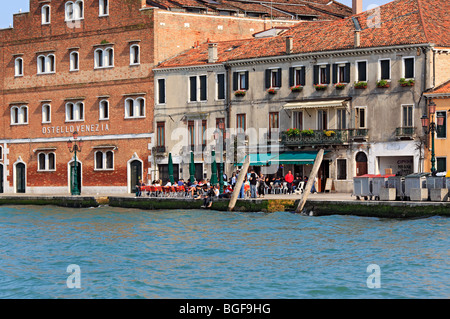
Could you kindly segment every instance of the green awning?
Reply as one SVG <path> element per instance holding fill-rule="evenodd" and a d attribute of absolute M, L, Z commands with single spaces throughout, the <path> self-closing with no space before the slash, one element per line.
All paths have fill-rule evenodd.
<path fill-rule="evenodd" d="M 282 164 L 294 164 L 299 165 L 314 164 L 315 159 L 317 155 L 317 151 L 313 151 L 309 152 L 306 151 L 302 152 L 285 152 L 272 157 L 269 162 L 270 165 L 275 164 L 279 165 Z"/>
<path fill-rule="evenodd" d="M 275 154 L 262 153 L 258 153 L 256 154 L 249 154 L 250 158 L 250 165 L 253 166 L 263 166 L 267 165 L 269 161 L 274 155 Z M 242 166 L 244 161 L 244 159 L 242 162 L 234 164 L 236 165 L 234 166 Z"/>

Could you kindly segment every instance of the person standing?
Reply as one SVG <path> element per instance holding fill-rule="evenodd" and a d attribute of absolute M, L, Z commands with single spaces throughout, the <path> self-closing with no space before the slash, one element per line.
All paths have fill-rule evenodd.
<path fill-rule="evenodd" d="M 266 186 L 265 183 L 264 175 L 261 173 L 260 172 L 259 180 L 258 197 L 264 197 L 265 191 Z"/>
<path fill-rule="evenodd" d="M 285 180 L 287 183 L 288 191 L 290 195 L 292 192 L 292 184 L 294 180 L 294 177 L 292 173 L 290 172 L 292 171 L 288 171 L 288 174 L 285 175 Z"/>
<path fill-rule="evenodd" d="M 255 173 L 253 169 L 250 174 L 249 180 L 250 184 L 251 198 L 256 198 L 257 184 L 257 178 L 258 178 L 256 173 Z"/>

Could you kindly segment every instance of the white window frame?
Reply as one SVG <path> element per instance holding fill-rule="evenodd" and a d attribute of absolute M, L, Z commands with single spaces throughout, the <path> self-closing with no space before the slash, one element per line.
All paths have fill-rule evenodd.
<path fill-rule="evenodd" d="M 246 81 L 249 79 L 246 79 L 246 72 L 248 72 L 248 70 L 238 70 L 235 72 L 239 75 L 237 76 L 238 86 L 238 90 L 241 91 L 246 91 L 245 86 L 247 85 Z M 241 86 L 241 82 L 242 84 L 244 84 L 244 87 Z M 242 77 L 243 79 L 242 83 L 241 80 L 241 79 Z"/>
<path fill-rule="evenodd" d="M 272 67 L 267 69 L 270 70 L 270 88 L 273 89 L 279 89 L 282 87 L 280 86 L 274 86 L 273 83 L 274 85 L 273 81 L 275 81 L 276 83 L 277 75 L 278 71 L 282 72 L 282 69 L 279 67 Z M 273 78 L 275 75 L 275 79 Z"/>
<path fill-rule="evenodd" d="M 196 75 L 189 75 L 188 78 L 188 103 L 207 102 L 208 100 L 208 78 L 207 74 L 200 74 Z M 190 79 L 191 78 L 194 77 L 196 78 L 196 99 L 197 100 L 193 101 L 191 99 L 190 93 L 191 94 L 190 82 L 191 84 Z M 206 98 L 205 100 L 201 100 L 201 83 L 200 78 L 203 76 L 207 77 L 206 78 Z"/>
<path fill-rule="evenodd" d="M 94 154 L 94 171 L 112 171 L 114 170 L 115 162 L 115 155 L 113 150 L 107 150 L 103 151 L 101 150 L 97 150 Z M 111 152 L 112 156 L 112 167 L 110 168 L 107 167 L 107 153 L 108 153 Z M 98 167 L 97 159 L 97 155 L 98 153 L 102 154 L 102 167 Z"/>
<path fill-rule="evenodd" d="M 0 146 L 0 160 L 3 160 L 3 148 L 4 147 Z"/>
<path fill-rule="evenodd" d="M 65 21 L 70 21 L 83 20 L 84 18 L 84 1 L 82 0 L 77 0 L 75 1 L 69 1 L 65 3 Z M 68 9 L 69 5 L 72 5 L 72 16 L 71 18 L 68 14 Z"/>
<path fill-rule="evenodd" d="M 65 106 L 65 122 L 83 122 L 84 120 L 84 113 L 85 111 L 84 102 L 79 101 L 77 102 L 67 102 Z M 69 115 L 68 109 L 71 104 L 73 107 L 72 111 L 73 113 L 73 119 L 71 119 L 67 116 Z M 82 112 L 80 112 L 80 106 L 82 106 Z"/>
<path fill-rule="evenodd" d="M 367 106 L 356 106 L 355 109 L 355 116 L 357 120 L 356 127 L 358 129 L 366 129 L 368 128 L 367 124 Z M 359 119 L 360 114 L 359 109 L 364 109 L 364 122 L 365 126 L 364 127 L 360 127 L 360 117 Z"/>
<path fill-rule="evenodd" d="M 301 130 L 302 129 L 305 127 L 304 119 L 305 121 L 304 115 L 305 115 L 303 110 L 294 110 L 292 113 L 292 128 L 300 129 L 300 127 L 298 127 L 297 123 L 294 123 L 296 117 L 299 117 L 293 113 L 301 113 L 301 118 L 302 126 Z"/>
<path fill-rule="evenodd" d="M 389 62 L 389 79 L 383 79 L 389 82 L 391 81 L 392 77 L 392 62 L 390 58 L 380 58 L 382 59 L 378 59 L 378 71 L 377 78 L 379 82 L 381 79 L 382 70 L 381 69 L 381 61 L 385 61 L 388 60 Z"/>
<path fill-rule="evenodd" d="M 358 63 L 361 62 L 365 62 L 366 64 L 366 80 L 363 82 L 369 82 L 369 77 L 368 68 L 369 64 L 368 60 L 356 60 L 355 63 L 355 76 L 356 82 L 362 81 L 363 80 L 359 79 L 359 74 Z"/>
<path fill-rule="evenodd" d="M 161 78 L 157 78 L 156 81 L 157 90 L 155 92 L 155 100 L 157 105 L 163 105 L 167 104 L 167 79 L 164 77 L 159 77 Z M 164 80 L 165 83 L 164 88 L 165 103 L 160 103 L 159 96 L 159 82 L 160 80 Z"/>
<path fill-rule="evenodd" d="M 70 54 L 70 67 L 69 67 L 71 72 L 78 71 L 79 71 L 79 52 L 77 51 L 72 51 Z M 75 69 L 75 61 L 77 66 Z"/>
<path fill-rule="evenodd" d="M 11 125 L 27 125 L 29 120 L 29 117 L 28 106 L 24 105 L 20 106 L 12 106 L 10 111 L 11 119 Z M 16 108 L 18 110 L 17 113 L 17 118 L 15 118 L 15 112 Z M 26 112 L 26 121 L 24 120 L 25 114 Z"/>
<path fill-rule="evenodd" d="M 293 65 L 294 72 L 293 77 L 293 82 L 294 86 L 301 86 L 301 84 L 299 83 L 297 83 L 297 75 L 296 77 L 297 72 L 302 70 L 303 67 L 305 67 L 305 83 L 306 81 L 306 66 L 304 65 Z"/>
<path fill-rule="evenodd" d="M 99 120 L 109 120 L 109 101 L 105 99 L 104 99 L 99 102 Z M 105 106 L 107 108 L 107 112 L 108 116 L 106 117 L 102 116 L 104 115 L 104 110 Z"/>
<path fill-rule="evenodd" d="M 113 68 L 114 66 L 114 48 L 111 46 L 104 48 L 97 48 L 94 52 L 94 69 L 98 69 Z M 112 58 L 110 58 L 110 54 L 109 51 L 112 51 Z M 101 52 L 101 56 L 99 56 L 100 51 Z M 100 64 L 101 61 L 101 66 Z"/>
<path fill-rule="evenodd" d="M 447 129 L 445 133 L 445 137 L 438 137 L 437 131 L 436 132 L 436 139 L 440 140 L 444 140 L 448 138 L 448 121 L 447 117 L 448 115 L 448 111 L 446 110 L 436 110 L 435 118 L 435 122 L 436 121 L 436 117 L 438 112 L 445 112 L 446 126 Z M 437 124 L 436 122 L 436 130 L 437 130 Z"/>
<path fill-rule="evenodd" d="M 414 127 L 414 104 L 401 104 L 401 116 L 400 114 L 401 123 L 400 127 L 404 128 L 405 127 Z M 404 107 L 411 107 L 412 109 L 412 116 L 411 120 L 412 124 L 411 126 L 404 126 L 403 124 L 405 119 L 404 118 L 404 110 L 403 112 Z"/>
<path fill-rule="evenodd" d="M 102 17 L 109 16 L 109 0 L 99 0 L 99 17 Z M 106 11 L 105 9 L 106 7 Z"/>
<path fill-rule="evenodd" d="M 139 65 L 140 65 L 140 46 L 137 44 L 132 44 L 130 47 L 130 66 Z M 134 50 L 134 48 L 137 48 L 137 62 L 134 62 L 134 61 L 136 57 L 136 53 Z"/>
<path fill-rule="evenodd" d="M 146 117 L 146 102 L 145 98 L 141 97 L 136 97 L 138 98 L 129 98 L 125 99 L 125 119 L 144 118 Z M 133 115 L 130 116 L 128 107 L 129 102 L 132 102 Z M 143 101 L 144 103 L 143 115 L 141 114 L 140 109 L 140 101 Z"/>
<path fill-rule="evenodd" d="M 337 65 L 337 83 L 342 83 L 347 84 L 349 83 L 344 81 L 342 82 L 339 81 L 341 74 L 341 67 L 344 67 L 344 71 L 345 70 L 346 64 L 350 62 L 346 61 L 343 61 L 345 62 L 340 61 L 342 62 L 338 62 L 334 63 Z M 350 67 L 351 69 L 351 65 L 350 63 Z M 345 73 L 344 73 L 344 77 L 345 77 Z"/>
<path fill-rule="evenodd" d="M 42 123 L 51 123 L 51 105 L 47 103 L 46 103 L 42 105 Z M 48 111 L 48 118 L 49 120 L 45 119 L 47 118 L 45 113 L 45 109 L 48 108 L 47 113 Z"/>
<path fill-rule="evenodd" d="M 318 82 L 318 84 L 323 85 L 329 85 L 324 81 L 327 79 L 322 79 L 322 69 L 326 69 L 329 64 L 327 63 L 321 63 L 316 65 L 320 66 L 319 67 Z M 331 74 L 328 75 L 331 76 Z M 331 69 L 331 66 L 330 67 Z"/>
<path fill-rule="evenodd" d="M 15 77 L 23 77 L 24 73 L 24 68 L 23 58 L 21 57 L 17 57 L 14 64 L 15 66 Z M 18 72 L 19 70 L 19 62 L 20 64 L 20 71 L 22 72 Z"/>
<path fill-rule="evenodd" d="M 404 56 L 406 57 L 402 57 L 402 78 L 405 78 L 405 80 L 415 79 L 416 73 L 415 62 L 415 57 L 413 56 Z M 405 73 L 406 73 L 405 62 L 406 59 L 410 59 L 412 58 L 413 60 L 413 73 L 414 77 L 410 78 L 406 78 Z"/>
<path fill-rule="evenodd" d="M 49 25 L 51 22 L 51 9 L 50 5 L 46 4 L 47 5 L 42 6 L 41 11 L 41 24 L 44 25 Z M 44 11 L 48 9 L 48 12 Z"/>
<path fill-rule="evenodd" d="M 56 59 L 55 54 L 51 53 L 46 55 L 42 54 L 37 57 L 37 74 L 41 75 L 44 74 L 54 74 L 56 71 Z M 51 68 L 52 65 L 51 60 L 53 57 L 53 68 Z M 43 61 L 43 66 L 42 64 Z"/>
<path fill-rule="evenodd" d="M 438 159 L 445 159 L 445 164 L 447 173 L 449 170 L 448 165 L 448 161 L 447 156 L 436 156 L 436 170 L 437 170 L 438 164 Z M 439 171 L 437 171 L 437 172 L 439 173 Z"/>
<path fill-rule="evenodd" d="M 37 169 L 38 172 L 52 172 L 56 171 L 56 154 L 53 152 L 45 153 L 47 152 L 41 152 L 37 154 L 37 158 L 38 162 Z M 49 157 L 50 154 L 53 154 L 54 162 L 53 164 L 54 168 L 52 169 L 49 168 L 50 164 Z M 44 165 L 45 166 L 44 168 L 40 167 L 40 156 L 41 154 L 45 156 Z"/>
<path fill-rule="evenodd" d="M 347 109 L 345 108 L 336 108 L 336 126 L 335 124 L 336 129 L 341 130 L 346 130 L 348 127 L 348 118 Z M 344 112 L 345 114 L 345 119 L 344 128 L 339 128 L 339 111 Z"/>

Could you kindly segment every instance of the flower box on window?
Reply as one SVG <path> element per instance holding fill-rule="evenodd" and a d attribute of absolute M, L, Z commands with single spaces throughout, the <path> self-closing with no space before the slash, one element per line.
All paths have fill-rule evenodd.
<path fill-rule="evenodd" d="M 345 88 L 346 84 L 344 83 L 336 83 L 335 86 L 336 89 L 341 90 Z"/>
<path fill-rule="evenodd" d="M 314 136 L 314 131 L 312 130 L 303 130 L 299 133 L 301 133 L 301 135 L 306 136 Z"/>
<path fill-rule="evenodd" d="M 331 131 L 324 130 L 324 135 L 328 137 L 336 136 L 334 135 L 336 134 L 335 131 L 333 131 L 329 130 Z"/>
<path fill-rule="evenodd" d="M 272 94 L 276 94 L 277 92 L 277 90 L 273 88 L 269 88 L 267 91 L 267 93 Z"/>
<path fill-rule="evenodd" d="M 239 91 L 235 91 L 234 93 L 236 97 L 242 97 L 246 95 L 246 91 L 242 90 L 237 90 Z"/>
<path fill-rule="evenodd" d="M 303 90 L 303 86 L 297 85 L 296 86 L 292 86 L 291 88 L 291 92 L 301 92 Z"/>
<path fill-rule="evenodd" d="M 295 128 L 291 128 L 286 131 L 286 135 L 289 137 L 294 137 L 299 136 L 301 132 L 300 131 L 300 130 Z"/>
<path fill-rule="evenodd" d="M 380 88 L 388 88 L 390 87 L 390 83 L 386 80 L 381 80 L 377 82 L 377 87 Z"/>
<path fill-rule="evenodd" d="M 327 85 L 321 84 L 315 84 L 314 87 L 317 91 L 322 91 L 327 89 Z"/>
<path fill-rule="evenodd" d="M 399 84 L 403 87 L 414 86 L 415 82 L 415 80 L 413 79 L 406 80 L 405 78 L 402 78 L 399 80 Z"/>
<path fill-rule="evenodd" d="M 358 81 L 357 83 L 356 81 L 354 85 L 355 89 L 366 89 L 367 87 L 367 82 L 363 81 Z"/>

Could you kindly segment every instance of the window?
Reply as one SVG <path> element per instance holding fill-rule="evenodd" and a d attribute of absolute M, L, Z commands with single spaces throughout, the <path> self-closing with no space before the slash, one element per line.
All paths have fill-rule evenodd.
<path fill-rule="evenodd" d="M 104 68 L 113 67 L 114 65 L 114 50 L 112 47 L 108 47 L 103 49 L 99 48 L 95 50 L 94 57 L 95 55 L 94 67 L 98 69 L 99 68 Z"/>
<path fill-rule="evenodd" d="M 281 68 L 276 68 L 278 69 L 266 69 L 266 89 L 271 88 L 280 88 L 281 86 L 281 80 L 282 72 Z"/>
<path fill-rule="evenodd" d="M 206 134 L 207 128 L 207 122 L 206 120 L 202 120 L 202 135 L 201 137 L 202 141 L 202 145 L 203 147 L 206 146 L 207 138 Z"/>
<path fill-rule="evenodd" d="M 141 118 L 145 117 L 145 99 L 143 98 L 139 98 L 133 99 L 128 97 L 125 101 L 125 118 Z"/>
<path fill-rule="evenodd" d="M 15 59 L 15 76 L 23 76 L 23 59 L 19 57 Z"/>
<path fill-rule="evenodd" d="M 225 74 L 221 73 L 222 74 L 217 74 L 216 79 L 217 91 L 217 100 L 224 100 L 225 98 Z"/>
<path fill-rule="evenodd" d="M 411 79 L 415 77 L 415 73 L 414 62 L 415 61 L 414 57 L 407 57 L 403 58 L 403 78 L 407 79 Z"/>
<path fill-rule="evenodd" d="M 0 146 L 0 160 L 4 159 L 3 158 L 3 148 L 4 147 Z"/>
<path fill-rule="evenodd" d="M 188 121 L 188 138 L 189 144 L 192 150 L 195 145 L 195 122 L 193 121 Z"/>
<path fill-rule="evenodd" d="M 446 157 L 437 157 L 436 160 L 436 165 L 437 173 L 443 172 L 447 172 Z"/>
<path fill-rule="evenodd" d="M 293 128 L 300 129 L 298 130 L 303 130 L 303 112 L 301 111 L 294 111 L 293 114 Z"/>
<path fill-rule="evenodd" d="M 99 103 L 99 120 L 108 120 L 109 118 L 109 101 L 105 100 L 101 100 Z"/>
<path fill-rule="evenodd" d="M 56 170 L 55 161 L 55 154 L 53 153 L 39 153 L 38 156 L 38 171 L 54 171 Z"/>
<path fill-rule="evenodd" d="M 314 68 L 314 84 L 330 84 L 330 70 L 331 68 L 329 64 L 325 64 L 327 65 L 315 65 Z"/>
<path fill-rule="evenodd" d="M 70 71 L 78 71 L 79 69 L 79 53 L 75 51 L 70 53 Z"/>
<path fill-rule="evenodd" d="M 51 106 L 48 104 L 44 104 L 42 107 L 42 123 L 50 123 L 51 121 Z"/>
<path fill-rule="evenodd" d="M 357 72 L 356 77 L 357 75 L 357 81 L 360 81 L 367 82 L 367 61 L 358 61 L 357 63 L 356 61 L 357 67 Z"/>
<path fill-rule="evenodd" d="M 390 68 L 390 60 L 388 59 L 384 60 L 380 60 L 379 63 L 379 79 L 382 80 L 389 80 L 391 79 Z"/>
<path fill-rule="evenodd" d="M 95 170 L 113 170 L 114 168 L 114 155 L 113 151 L 96 151 L 95 154 Z"/>
<path fill-rule="evenodd" d="M 166 96 L 165 79 L 158 79 L 157 81 L 158 87 L 157 104 L 165 104 L 166 102 Z"/>
<path fill-rule="evenodd" d="M 84 104 L 85 103 L 81 102 L 72 103 L 74 102 L 70 102 L 66 103 L 66 122 L 79 121 L 84 121 Z"/>
<path fill-rule="evenodd" d="M 207 79 L 206 75 L 203 75 L 199 76 L 190 76 L 189 79 L 189 94 L 190 92 L 189 101 L 191 102 L 202 101 L 206 101 L 207 99 Z"/>
<path fill-rule="evenodd" d="M 44 5 L 41 9 L 41 24 L 50 24 L 50 6 L 48 5 Z"/>
<path fill-rule="evenodd" d="M 269 115 L 269 140 L 272 136 L 272 132 L 278 133 L 279 129 L 279 113 L 277 112 L 270 112 Z"/>
<path fill-rule="evenodd" d="M 347 114 L 345 109 L 337 109 L 337 128 L 340 130 L 345 130 L 347 127 L 346 114 Z"/>
<path fill-rule="evenodd" d="M 68 21 L 79 20 L 84 18 L 84 4 L 82 0 L 78 0 L 74 1 L 70 1 L 66 2 L 65 7 L 65 20 Z"/>
<path fill-rule="evenodd" d="M 54 73 L 55 71 L 55 58 L 54 54 L 49 54 L 47 55 L 42 55 L 38 56 L 37 61 L 37 73 L 40 74 L 45 74 Z"/>
<path fill-rule="evenodd" d="M 139 65 L 140 63 L 140 46 L 136 44 L 135 44 L 130 47 L 130 65 Z"/>
<path fill-rule="evenodd" d="M 349 83 L 350 81 L 350 63 L 340 63 L 336 64 L 333 64 L 333 83 Z"/>
<path fill-rule="evenodd" d="M 108 16 L 109 14 L 109 1 L 107 0 L 100 0 L 99 3 L 99 16 Z"/>
<path fill-rule="evenodd" d="M 447 112 L 445 111 L 437 111 L 435 116 L 442 115 L 440 116 L 444 115 L 444 121 L 442 126 L 438 125 L 436 126 L 436 130 L 437 134 L 436 137 L 439 138 L 447 138 Z"/>
<path fill-rule="evenodd" d="M 291 67 L 289 71 L 289 78 L 290 86 L 304 86 L 305 84 L 305 79 L 306 71 L 304 66 L 299 66 L 301 67 Z"/>
<path fill-rule="evenodd" d="M 413 125 L 413 106 L 409 105 L 405 106 L 402 106 L 402 127 L 412 127 Z"/>
<path fill-rule="evenodd" d="M 247 71 L 239 71 L 237 72 L 233 72 L 233 89 L 234 91 L 243 90 L 248 90 L 249 86 L 249 72 Z"/>
<path fill-rule="evenodd" d="M 14 125 L 28 124 L 28 107 L 24 105 L 22 106 L 13 106 L 11 109 L 11 124 Z"/>
<path fill-rule="evenodd" d="M 317 129 L 320 130 L 327 130 L 328 128 L 328 114 L 327 110 L 318 110 L 318 125 Z"/>
<path fill-rule="evenodd" d="M 366 128 L 366 108 L 364 107 L 357 107 L 356 110 L 357 124 L 357 128 Z"/>
<path fill-rule="evenodd" d="M 237 117 L 236 126 L 238 133 L 244 133 L 246 129 L 246 114 L 237 114 L 236 117 Z"/>
<path fill-rule="evenodd" d="M 157 122 L 157 146 L 160 147 L 164 147 L 165 145 L 165 122 Z"/>
<path fill-rule="evenodd" d="M 336 164 L 337 162 L 337 179 L 340 180 L 346 180 L 347 178 L 347 160 L 345 159 L 337 159 Z"/>

